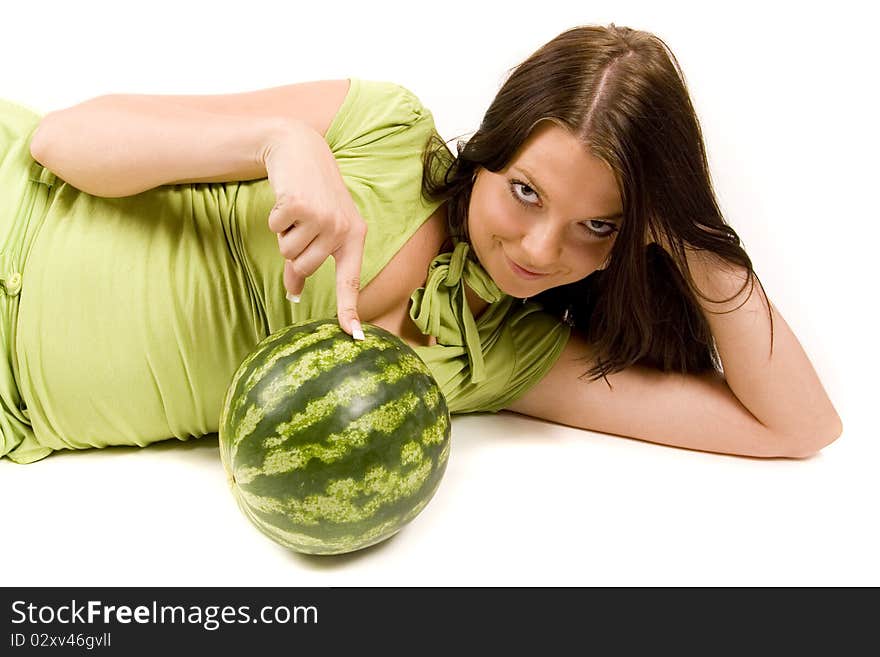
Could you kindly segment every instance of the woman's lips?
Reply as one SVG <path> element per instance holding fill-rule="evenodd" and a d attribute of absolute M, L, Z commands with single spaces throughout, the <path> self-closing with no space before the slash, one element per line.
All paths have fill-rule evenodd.
<path fill-rule="evenodd" d="M 534 280 L 548 275 L 546 274 L 533 272 L 523 268 L 517 264 L 505 254 L 505 257 L 511 270 L 520 277 L 529 280 Z"/>

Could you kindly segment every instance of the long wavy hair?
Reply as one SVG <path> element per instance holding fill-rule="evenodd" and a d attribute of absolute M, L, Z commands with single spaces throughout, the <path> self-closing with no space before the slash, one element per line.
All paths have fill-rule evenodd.
<path fill-rule="evenodd" d="M 688 94 L 685 78 L 672 51 L 654 34 L 613 25 L 582 26 L 567 30 L 545 44 L 510 72 L 485 114 L 478 130 L 466 142 L 458 141 L 455 158 L 436 132 L 427 142 L 423 158 L 422 194 L 427 200 L 447 200 L 449 234 L 468 241 L 467 218 L 474 176 L 479 166 L 496 173 L 506 167 L 539 120 L 548 119 L 567 129 L 582 142 L 587 152 L 607 163 L 614 172 L 623 203 L 623 218 L 605 267 L 576 282 L 546 290 L 532 299 L 589 340 L 593 353 L 585 358 L 594 364 L 584 375 L 594 380 L 638 363 L 667 372 L 695 373 L 723 370 L 713 336 L 696 296 L 717 303 L 733 299 L 758 278 L 736 232 L 725 222 L 715 197 L 700 125 Z M 709 299 L 697 289 L 687 265 L 684 244 L 715 255 L 749 273 L 739 292 L 724 300 Z M 669 244 L 669 251 L 656 242 Z M 771 312 L 771 355 L 773 331 Z"/>

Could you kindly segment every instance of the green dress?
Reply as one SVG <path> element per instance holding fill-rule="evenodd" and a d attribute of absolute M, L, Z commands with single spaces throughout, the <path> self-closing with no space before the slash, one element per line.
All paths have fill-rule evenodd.
<path fill-rule="evenodd" d="M 14 103 L 0 100 L 0 345 L 4 356 L 0 361 L 0 453 L 21 464 L 39 460 L 55 450 L 145 444 L 172 438 L 183 440 L 216 432 L 226 388 L 240 362 L 267 335 L 299 320 L 336 317 L 335 262 L 330 258 L 306 282 L 300 305 L 288 302 L 283 284 L 283 259 L 266 221 L 275 199 L 267 179 L 226 183 L 167 185 L 124 198 L 100 198 L 77 190 L 32 160 L 29 153 L 30 138 L 40 119 L 39 113 Z M 439 383 L 452 413 L 499 411 L 541 379 L 557 359 L 571 331 L 536 305 L 503 294 L 475 259 L 466 242 L 432 260 L 426 285 L 413 293 L 410 315 L 423 333 L 437 337 L 437 345 L 415 348 Z M 364 288 L 438 206 L 421 198 L 422 150 L 435 128 L 432 114 L 411 91 L 393 83 L 352 78 L 350 90 L 325 136 L 351 194 L 368 227 L 361 277 Z M 464 282 L 490 304 L 477 320 L 471 315 L 464 293 Z"/>

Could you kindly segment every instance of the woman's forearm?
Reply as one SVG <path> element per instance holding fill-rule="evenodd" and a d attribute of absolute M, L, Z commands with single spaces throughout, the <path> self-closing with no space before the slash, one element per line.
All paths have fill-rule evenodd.
<path fill-rule="evenodd" d="M 154 96 L 114 94 L 95 98 L 69 108 L 50 113 L 44 117 L 32 139 L 31 152 L 34 159 L 73 186 L 93 195 L 108 197 L 129 196 L 161 185 L 188 182 L 221 182 L 262 178 L 267 176 L 262 153 L 278 132 L 289 128 L 291 122 L 277 118 L 215 114 L 187 107 Z"/>
<path fill-rule="evenodd" d="M 770 321 L 766 298 L 756 280 L 750 295 L 751 283 L 733 300 L 719 304 L 698 298 L 710 325 L 722 363 L 725 379 L 729 388 L 758 421 L 776 434 L 804 448 L 804 454 L 817 450 L 836 439 L 842 431 L 841 421 L 806 354 L 792 331 L 774 305 L 769 301 L 773 319 L 773 350 L 770 354 Z M 735 293 L 746 279 L 744 271 L 734 271 L 730 265 L 719 265 L 718 259 L 710 259 L 694 251 L 687 251 L 689 268 L 699 288 L 712 299 L 726 299 Z"/>

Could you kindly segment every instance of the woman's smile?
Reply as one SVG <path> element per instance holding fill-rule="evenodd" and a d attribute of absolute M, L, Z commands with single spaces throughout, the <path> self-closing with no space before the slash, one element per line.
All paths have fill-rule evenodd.
<path fill-rule="evenodd" d="M 548 273 L 533 272 L 521 266 L 516 261 L 512 260 L 505 252 L 504 256 L 512 271 L 517 275 L 527 280 L 534 280 L 542 278 L 550 274 Z"/>

